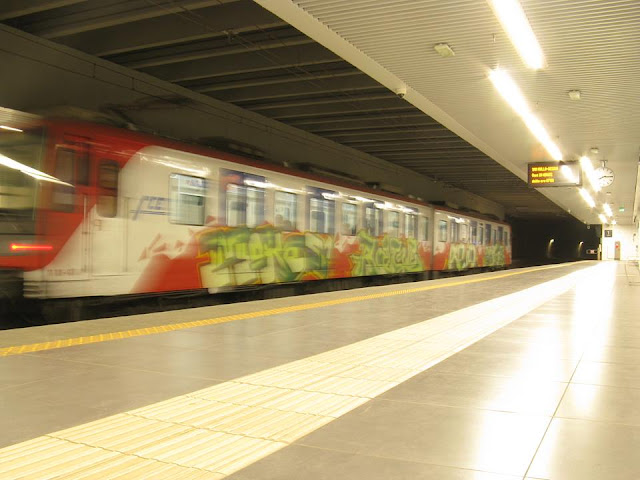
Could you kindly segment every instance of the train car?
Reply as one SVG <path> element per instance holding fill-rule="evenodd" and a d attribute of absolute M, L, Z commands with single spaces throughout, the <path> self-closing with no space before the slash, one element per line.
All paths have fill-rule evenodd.
<path fill-rule="evenodd" d="M 0 267 L 4 279 L 20 279 L 25 297 L 42 298 L 92 297 L 207 289 L 212 292 L 256 285 L 357 277 L 505 267 L 510 263 L 510 231 L 507 225 L 390 194 L 346 184 L 273 165 L 133 131 L 95 123 L 39 118 L 0 108 Z"/>
<path fill-rule="evenodd" d="M 476 217 L 453 210 L 437 207 L 434 212 L 434 257 L 432 267 L 434 271 L 462 271 L 504 267 L 510 265 L 512 257 L 511 248 L 511 230 L 508 224 L 494 220 Z"/>

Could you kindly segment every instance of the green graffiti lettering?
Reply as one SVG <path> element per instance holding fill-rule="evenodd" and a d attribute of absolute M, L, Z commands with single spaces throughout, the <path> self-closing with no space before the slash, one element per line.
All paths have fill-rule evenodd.
<path fill-rule="evenodd" d="M 374 237 L 361 230 L 353 242 L 340 242 L 337 236 L 315 233 L 283 232 L 269 224 L 255 228 L 237 227 L 219 227 L 209 228 L 198 234 L 199 255 L 208 258 L 208 263 L 201 265 L 200 270 L 203 287 L 216 287 L 297 281 L 307 278 L 332 278 L 334 274 L 331 269 L 334 261 L 340 275 L 358 276 L 421 271 L 423 267 L 419 253 L 419 242 L 412 238 L 408 239 L 385 236 Z"/>

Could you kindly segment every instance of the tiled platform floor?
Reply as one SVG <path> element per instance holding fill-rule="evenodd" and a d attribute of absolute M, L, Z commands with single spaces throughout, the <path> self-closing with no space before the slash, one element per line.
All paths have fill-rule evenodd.
<path fill-rule="evenodd" d="M 627 286 L 623 267 L 612 263 L 608 269 L 547 302 L 481 340 L 279 450 L 228 477 L 242 479 L 400 478 L 477 479 L 539 478 L 548 479 L 640 479 L 640 402 L 640 325 L 635 322 L 640 305 L 640 287 Z M 1 443 L 6 445 L 167 399 L 344 346 L 541 283 L 589 266 L 579 264 L 550 270 L 534 270 L 521 275 L 415 293 L 129 339 L 0 358 Z M 74 335 L 72 324 L 11 333 L 3 345 Z M 288 299 L 185 312 L 191 319 L 230 314 L 225 309 L 272 309 Z M 76 324 L 81 335 L 99 328 L 122 328 L 123 319 L 116 319 L 117 327 L 105 320 L 97 324 Z M 300 303 L 356 294 L 352 291 L 289 299 Z M 128 322 L 168 322 L 168 314 L 157 317 L 129 318 Z M 396 285 L 376 289 L 382 292 L 400 288 Z"/>

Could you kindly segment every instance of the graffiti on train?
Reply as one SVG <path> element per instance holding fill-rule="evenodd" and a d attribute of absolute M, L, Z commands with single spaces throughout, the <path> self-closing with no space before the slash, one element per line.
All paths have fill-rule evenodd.
<path fill-rule="evenodd" d="M 198 256 L 209 260 L 199 265 L 202 286 L 217 287 L 284 282 L 421 271 L 428 267 L 430 253 L 427 246 L 415 239 L 395 238 L 387 236 L 373 237 L 362 231 L 355 236 L 332 235 L 308 232 L 285 232 L 270 225 L 265 225 L 254 228 L 238 227 L 213 227 L 197 234 Z"/>
<path fill-rule="evenodd" d="M 450 245 L 447 258 L 444 269 L 451 270 L 461 270 L 478 267 L 487 267 L 500 266 L 505 264 L 506 254 L 504 245 L 496 245 L 478 246 L 468 243 L 455 243 Z"/>

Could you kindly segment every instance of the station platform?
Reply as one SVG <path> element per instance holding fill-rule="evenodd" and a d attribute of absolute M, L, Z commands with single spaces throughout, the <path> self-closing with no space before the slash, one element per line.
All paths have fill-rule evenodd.
<path fill-rule="evenodd" d="M 337 479 L 563 479 L 640 479 L 640 310 L 640 288 L 629 282 L 623 264 L 615 262 L 581 262 L 496 272 L 422 282 L 13 330 L 0 332 L 0 479 Z"/>

